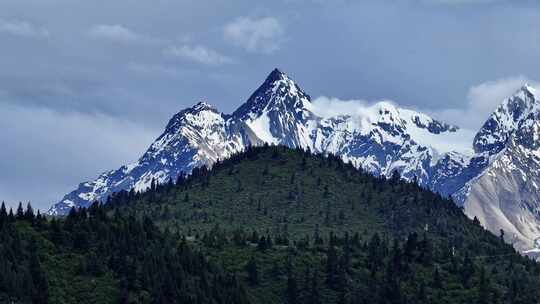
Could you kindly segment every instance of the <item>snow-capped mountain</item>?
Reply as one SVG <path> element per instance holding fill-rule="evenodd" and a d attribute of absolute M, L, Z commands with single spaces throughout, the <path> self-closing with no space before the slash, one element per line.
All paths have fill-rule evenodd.
<path fill-rule="evenodd" d="M 423 113 L 399 107 L 392 103 L 384 101 L 360 107 L 350 114 L 326 115 L 297 84 L 284 73 L 276 69 L 272 71 L 261 86 L 231 115 L 223 114 L 209 104 L 202 102 L 173 116 L 164 131 L 137 162 L 102 174 L 96 180 L 83 183 L 50 209 L 49 214 L 65 214 L 72 206 L 87 206 L 95 200 L 105 200 L 111 193 L 125 189 L 145 190 L 153 180 L 163 183 L 183 172 L 187 173 L 197 166 L 210 165 L 220 159 L 224 159 L 250 145 L 277 144 L 308 149 L 317 153 L 332 153 L 374 174 L 388 176 L 396 169 L 404 179 L 416 179 L 418 183 L 444 195 L 453 195 L 457 203 L 464 206 L 466 213 L 472 217 L 476 216 L 489 229 L 496 233 L 503 228 L 509 241 L 516 240 L 520 249 L 530 248 L 536 238 L 540 236 L 540 149 L 540 102 L 536 92 L 531 86 L 525 86 L 513 96 L 503 102 L 474 137 L 457 127 L 434 119 Z M 470 137 L 470 148 L 457 148 L 451 144 L 456 140 Z"/>
<path fill-rule="evenodd" d="M 93 181 L 81 183 L 78 188 L 65 196 L 62 201 L 55 205 L 49 210 L 49 214 L 66 214 L 73 206 L 87 206 L 97 200 L 102 201 L 116 191 L 133 189 L 139 191 L 147 189 L 151 183 L 153 179 L 162 183 L 171 178 L 175 179 L 181 172 L 190 172 L 193 168 L 205 165 L 210 165 L 219 159 L 225 158 L 236 152 L 240 151 L 247 145 L 260 143 L 257 137 L 248 129 L 230 119 L 205 102 L 200 102 L 191 108 L 186 109 L 173 116 L 167 125 L 164 132 L 160 135 L 137 162 L 123 166 L 119 169 L 106 172 Z"/>
<path fill-rule="evenodd" d="M 444 144 L 446 136 L 461 136 L 459 128 L 436 120 L 424 114 L 400 108 L 389 102 L 380 102 L 370 106 L 355 114 L 326 117 L 315 114 L 315 106 L 308 95 L 284 73 L 276 69 L 272 71 L 262 85 L 231 115 L 224 115 L 208 104 L 202 102 L 180 112 L 171 119 L 164 131 L 137 162 L 102 174 L 96 180 L 80 184 L 76 190 L 68 194 L 57 204 L 50 209 L 49 214 L 64 214 L 74 206 L 87 206 L 95 200 L 103 200 L 112 193 L 120 190 L 133 188 L 138 191 L 148 188 L 153 179 L 159 182 L 165 182 L 183 172 L 190 172 L 194 167 L 211 164 L 243 149 L 249 145 L 260 145 L 264 143 L 285 145 L 291 147 L 308 148 L 317 153 L 333 153 L 341 156 L 346 160 L 375 174 L 390 175 L 393 170 L 399 170 L 406 179 L 417 177 L 421 184 L 432 186 L 434 178 L 442 180 L 457 176 L 468 162 L 470 157 L 462 153 L 449 150 Z M 457 186 L 437 182 L 437 190 L 450 194 L 453 189 L 464 185 L 464 181 Z"/>
<path fill-rule="evenodd" d="M 486 228 L 496 233 L 502 228 L 505 232 L 506 240 L 515 244 L 518 249 L 523 250 L 530 249 L 540 237 L 540 99 L 537 91 L 529 85 L 525 85 L 514 95 L 504 101 L 487 120 L 474 139 L 474 149 L 478 156 L 486 159 L 487 166 L 455 195 L 464 206 L 466 213 L 471 217 L 476 216 Z"/>

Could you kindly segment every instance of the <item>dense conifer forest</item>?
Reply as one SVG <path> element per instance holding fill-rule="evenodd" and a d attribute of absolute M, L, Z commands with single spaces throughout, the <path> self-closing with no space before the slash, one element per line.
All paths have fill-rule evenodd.
<path fill-rule="evenodd" d="M 237 278 L 222 271 L 220 267 L 212 264 L 199 252 L 192 249 L 183 238 L 160 231 L 149 218 L 139 219 L 114 211 L 107 215 L 105 208 L 95 205 L 88 209 L 72 210 L 66 218 L 49 220 L 40 215 L 35 215 L 30 206 L 24 211 L 20 205 L 16 214 L 7 213 L 3 204 L 0 213 L 0 303 L 33 303 L 37 304 L 52 303 L 248 303 L 244 291 Z"/>
<path fill-rule="evenodd" d="M 74 210 L 65 218 L 46 218 L 20 206 L 14 214 L 0 209 L 0 302 L 10 299 L 16 303 L 339 303 L 536 303 L 540 297 L 540 265 L 520 255 L 504 241 L 504 231 L 498 237 L 486 231 L 477 220 L 469 220 L 452 201 L 419 187 L 413 182 L 403 182 L 396 173 L 388 179 L 374 177 L 333 156 L 312 155 L 309 151 L 265 146 L 253 148 L 215 165 L 211 170 L 201 168 L 163 184 L 154 183 L 145 193 L 118 192 L 103 205 L 96 203 L 87 209 Z"/>

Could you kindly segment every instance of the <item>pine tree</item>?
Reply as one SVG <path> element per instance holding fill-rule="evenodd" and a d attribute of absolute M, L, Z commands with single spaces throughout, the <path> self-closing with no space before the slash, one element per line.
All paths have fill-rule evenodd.
<path fill-rule="evenodd" d="M 336 286 L 338 282 L 338 262 L 337 253 L 335 248 L 333 244 L 333 242 L 329 242 L 329 245 L 327 250 L 326 271 L 327 276 L 326 281 L 327 284 L 332 287 L 336 287 Z"/>
<path fill-rule="evenodd" d="M 435 267 L 435 269 L 433 273 L 432 287 L 435 288 L 442 288 L 442 280 L 439 269 L 438 267 Z"/>
<path fill-rule="evenodd" d="M 318 280 L 319 282 L 318 274 L 316 270 L 316 268 L 313 272 L 310 282 L 311 282 L 310 287 L 308 301 L 309 304 L 321 304 L 320 300 L 319 285 Z"/>
<path fill-rule="evenodd" d="M 291 267 L 289 267 L 287 274 L 287 286 L 286 295 L 287 303 L 292 304 L 294 304 L 298 303 L 298 288 L 296 279 L 293 274 Z"/>
<path fill-rule="evenodd" d="M 413 258 L 418 245 L 417 240 L 418 242 L 418 236 L 416 232 L 409 234 L 409 235 L 405 244 L 404 249 L 404 255 L 408 262 L 412 261 Z"/>
<path fill-rule="evenodd" d="M 398 278 L 394 273 L 394 269 L 393 268 L 392 263 L 388 263 L 383 284 L 383 288 L 384 296 L 387 299 L 388 303 L 397 304 L 403 303 L 403 295 L 401 289 L 400 282 Z"/>
<path fill-rule="evenodd" d="M 256 230 L 253 230 L 251 234 L 250 241 L 250 243 L 257 244 L 259 243 L 259 238 L 258 234 Z"/>
<path fill-rule="evenodd" d="M 30 203 L 31 202 L 28 202 L 26 210 L 24 214 L 24 217 L 26 220 L 33 221 L 35 216 L 34 213 L 34 211 Z"/>
<path fill-rule="evenodd" d="M 306 157 L 303 157 L 302 160 L 301 164 L 301 168 L 303 171 L 306 170 L 307 166 L 307 161 Z"/>
<path fill-rule="evenodd" d="M 401 176 L 398 170 L 393 170 L 390 180 L 391 184 L 396 185 L 398 184 L 401 178 Z"/>
<path fill-rule="evenodd" d="M 24 219 L 24 210 L 22 204 L 22 202 L 19 202 L 19 203 L 16 214 L 16 218 L 20 220 L 20 219 Z"/>
<path fill-rule="evenodd" d="M 15 221 L 15 217 L 13 213 L 13 209 L 11 207 L 8 214 L 8 222 L 11 222 Z"/>
<path fill-rule="evenodd" d="M 39 261 L 37 244 L 35 239 L 31 239 L 29 251 L 30 251 L 30 261 L 29 268 L 31 276 L 33 283 L 33 289 L 31 293 L 32 297 L 32 303 L 37 304 L 47 304 L 49 295 L 48 291 L 49 287 L 45 272 L 43 270 Z"/>
<path fill-rule="evenodd" d="M 428 300 L 426 292 L 426 287 L 424 282 L 422 280 L 418 289 L 416 299 L 417 297 L 418 303 L 427 303 Z"/>
<path fill-rule="evenodd" d="M 371 271 L 372 275 L 375 275 L 379 268 L 382 263 L 383 256 L 381 251 L 381 245 L 382 247 L 380 236 L 376 233 L 375 233 L 369 242 L 368 247 L 368 267 Z"/>
<path fill-rule="evenodd" d="M 324 187 L 324 191 L 323 196 L 326 198 L 330 196 L 330 193 L 328 185 L 325 185 Z"/>
<path fill-rule="evenodd" d="M 0 228 L 3 224 L 3 223 L 7 222 L 8 216 L 5 205 L 5 204 L 2 200 L 2 203 L 0 209 Z"/>
<path fill-rule="evenodd" d="M 421 263 L 425 265 L 431 265 L 433 258 L 433 248 L 432 243 L 428 236 L 426 232 L 425 232 L 422 240 L 420 246 L 420 250 L 421 250 L 419 258 Z"/>
<path fill-rule="evenodd" d="M 246 266 L 246 270 L 248 274 L 248 280 L 251 285 L 258 285 L 259 281 L 259 277 L 257 264 L 255 259 L 256 258 L 252 257 L 251 258 L 247 264 Z"/>
<path fill-rule="evenodd" d="M 320 228 L 319 224 L 316 224 L 314 229 L 314 233 L 313 237 L 314 239 L 315 245 L 319 245 L 323 244 L 323 241 L 320 235 Z"/>
<path fill-rule="evenodd" d="M 487 304 L 492 303 L 491 301 L 490 288 L 489 280 L 488 278 L 484 267 L 480 267 L 480 276 L 478 286 L 478 298 L 477 303 L 480 304 Z"/>
<path fill-rule="evenodd" d="M 268 249 L 268 243 L 266 237 L 262 236 L 259 240 L 258 242 L 257 249 L 263 251 L 267 249 Z"/>
<path fill-rule="evenodd" d="M 151 182 L 150 189 L 153 193 L 154 190 L 155 192 L 157 188 L 157 183 L 155 178 L 152 178 Z"/>
<path fill-rule="evenodd" d="M 325 215 L 324 224 L 325 226 L 329 226 L 330 224 L 330 217 L 331 213 L 330 202 L 327 202 L 326 204 Z"/>
<path fill-rule="evenodd" d="M 472 259 L 470 257 L 468 252 L 466 252 L 464 260 L 460 270 L 461 280 L 462 278 L 462 283 L 465 288 L 469 288 L 470 286 L 470 281 L 474 273 L 474 267 Z"/>
<path fill-rule="evenodd" d="M 392 250 L 392 263 L 391 267 L 392 272 L 396 275 L 399 276 L 401 275 L 402 267 L 402 255 L 400 247 L 398 242 L 395 238 Z"/>

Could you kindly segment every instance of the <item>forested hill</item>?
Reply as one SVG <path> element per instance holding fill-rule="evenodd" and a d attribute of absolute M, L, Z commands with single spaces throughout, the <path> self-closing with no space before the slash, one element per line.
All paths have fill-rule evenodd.
<path fill-rule="evenodd" d="M 72 210 L 67 217 L 47 219 L 21 207 L 13 214 L 0 207 L 0 303 L 214 303 L 298 303 L 302 304 L 345 303 L 389 303 L 537 303 L 540 298 L 540 265 L 521 256 L 499 236 L 493 235 L 482 228 L 477 221 L 471 221 L 449 200 L 394 176 L 388 180 L 374 177 L 342 162 L 338 157 L 313 155 L 308 152 L 280 147 L 263 147 L 252 148 L 214 166 L 212 170 L 196 169 L 190 177 L 181 176 L 175 181 L 160 185 L 155 184 L 146 193 L 121 192 L 111 197 L 105 205 L 94 204 L 88 209 Z"/>
<path fill-rule="evenodd" d="M 190 177 L 179 176 L 178 180 L 161 185 L 154 184 L 147 193 L 121 192 L 110 199 L 107 209 L 122 209 L 135 217 L 149 217 L 156 221 L 161 228 L 171 233 L 185 236 L 213 260 L 229 271 L 237 273 L 248 285 L 248 297 L 255 303 L 450 303 L 532 303 L 540 300 L 540 266 L 519 254 L 503 241 L 504 235 L 496 236 L 483 229 L 477 221 L 470 221 L 452 201 L 410 183 L 401 181 L 397 175 L 387 180 L 375 177 L 341 161 L 338 157 L 313 155 L 308 152 L 280 147 L 265 146 L 252 148 L 215 165 L 212 170 L 196 169 Z"/>

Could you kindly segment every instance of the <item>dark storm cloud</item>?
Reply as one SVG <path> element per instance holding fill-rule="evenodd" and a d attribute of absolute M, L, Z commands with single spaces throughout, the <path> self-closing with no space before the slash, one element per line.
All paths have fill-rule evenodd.
<path fill-rule="evenodd" d="M 387 98 L 406 106 L 425 109 L 472 127 L 459 111 L 492 107 L 490 102 L 475 107 L 470 88 L 485 88 L 482 83 L 497 84 L 506 92 L 522 80 L 540 79 L 537 68 L 540 36 L 540 6 L 534 1 L 485 0 L 403 0 L 329 1 L 317 0 L 245 1 L 214 0 L 198 1 L 166 0 L 142 1 L 138 0 L 94 1 L 72 0 L 2 0 L 0 4 L 0 111 L 3 122 L 0 134 L 1 143 L 10 147 L 0 154 L 0 199 L 33 201 L 44 208 L 81 181 L 95 176 L 101 171 L 135 159 L 159 132 L 171 115 L 201 99 L 211 102 L 225 112 L 230 112 L 246 99 L 272 68 L 278 67 L 289 73 L 312 96 L 333 96 L 346 100 Z M 96 157 L 88 157 L 89 146 Z"/>

